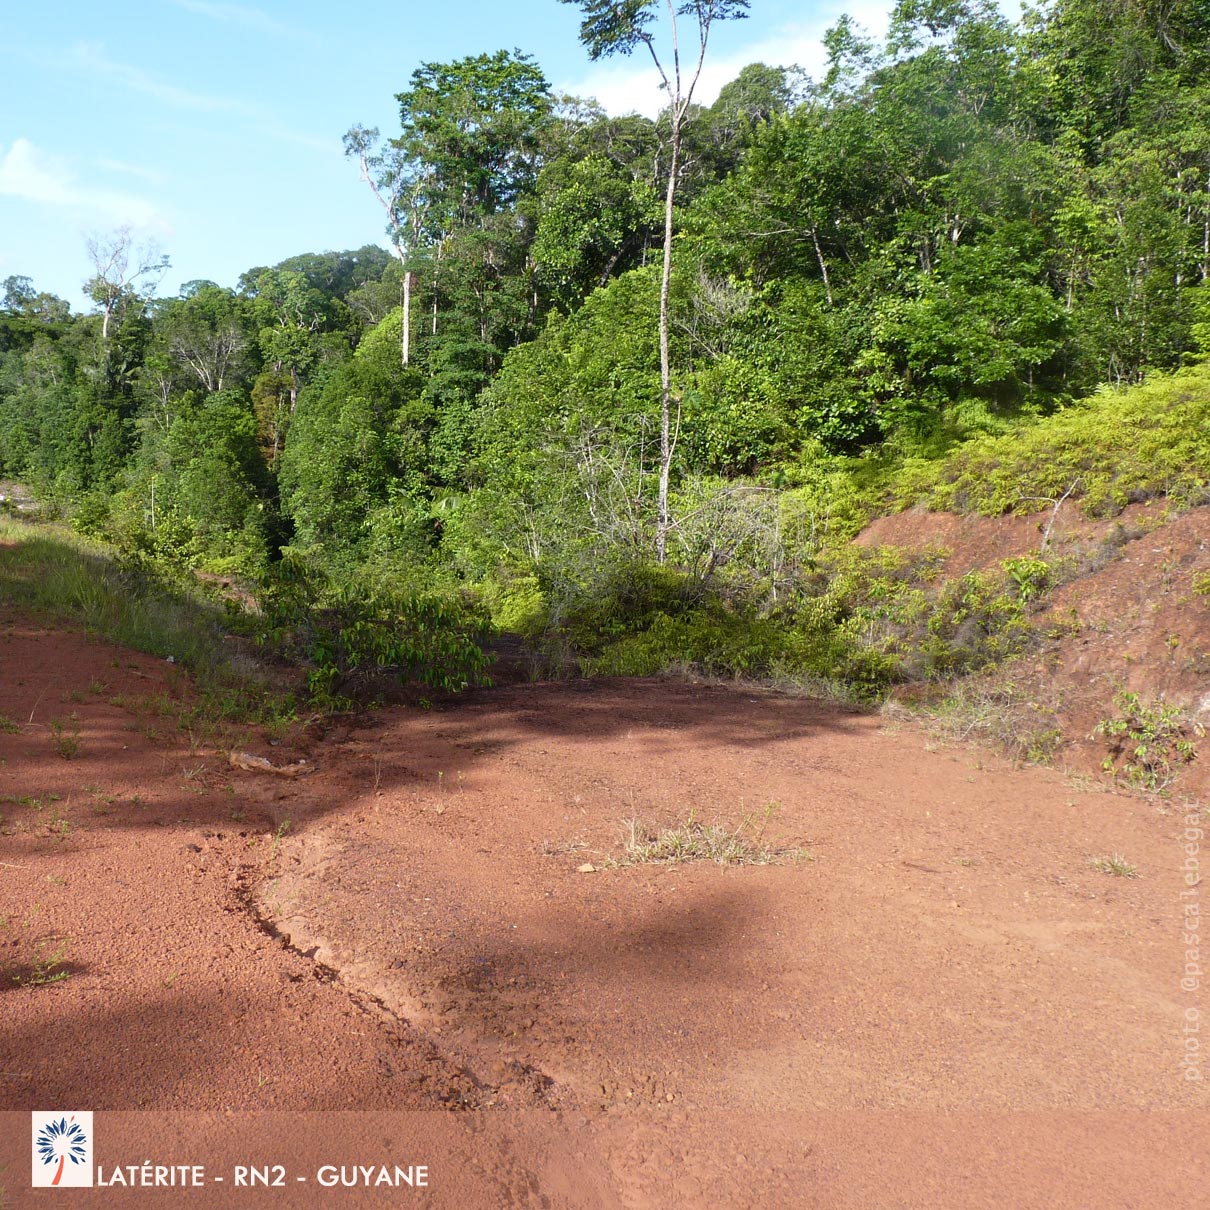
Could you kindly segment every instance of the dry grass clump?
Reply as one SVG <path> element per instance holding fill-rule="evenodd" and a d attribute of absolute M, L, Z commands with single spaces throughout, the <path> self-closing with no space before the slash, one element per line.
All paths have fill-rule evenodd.
<path fill-rule="evenodd" d="M 775 845 L 765 841 L 764 833 L 776 805 L 772 805 L 764 811 L 759 828 L 753 815 L 746 816 L 735 828 L 719 823 L 702 823 L 692 812 L 684 822 L 671 827 L 657 828 L 635 819 L 627 821 L 629 834 L 626 844 L 626 856 L 618 865 L 667 864 L 696 861 L 710 861 L 720 865 L 765 865 L 810 857 L 805 849 Z"/>
<path fill-rule="evenodd" d="M 891 724 L 921 717 L 929 729 L 943 742 L 980 741 L 991 745 L 1017 763 L 1049 765 L 1064 740 L 1058 706 L 1053 702 L 1032 697 L 1026 689 L 993 674 L 954 682 L 948 694 L 936 701 L 911 708 L 892 699 L 883 705 L 881 714 Z"/>
<path fill-rule="evenodd" d="M 1135 878 L 1139 876 L 1137 868 L 1118 853 L 1090 859 L 1090 864 L 1093 868 L 1105 874 L 1125 878 Z"/>

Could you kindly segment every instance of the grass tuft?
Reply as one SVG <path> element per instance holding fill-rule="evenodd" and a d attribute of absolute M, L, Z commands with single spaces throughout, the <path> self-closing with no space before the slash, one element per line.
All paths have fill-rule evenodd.
<path fill-rule="evenodd" d="M 8 976 L 15 986 L 30 988 L 45 986 L 65 981 L 71 976 L 71 970 L 65 966 L 65 958 L 68 946 L 65 938 L 48 951 L 46 943 L 39 944 L 35 949 L 34 957 L 27 967 L 12 970 Z"/>
<path fill-rule="evenodd" d="M 78 727 L 68 731 L 61 720 L 51 720 L 49 725 L 52 746 L 57 754 L 64 760 L 71 760 L 79 754 L 80 747 Z M 75 721 L 74 714 L 71 721 Z"/>
<path fill-rule="evenodd" d="M 1125 878 L 1135 878 L 1139 876 L 1136 867 L 1119 854 L 1114 854 L 1090 859 L 1091 867 L 1105 874 Z"/>
<path fill-rule="evenodd" d="M 764 831 L 776 805 L 771 804 L 766 810 L 759 828 L 755 828 L 755 816 L 746 816 L 734 830 L 720 823 L 704 824 L 691 813 L 684 822 L 673 827 L 658 829 L 635 819 L 627 821 L 629 835 L 626 844 L 626 856 L 621 865 L 650 864 L 668 864 L 697 861 L 710 861 L 720 865 L 760 865 L 775 864 L 783 860 L 798 860 L 810 856 L 805 849 L 771 845 L 764 840 Z"/>

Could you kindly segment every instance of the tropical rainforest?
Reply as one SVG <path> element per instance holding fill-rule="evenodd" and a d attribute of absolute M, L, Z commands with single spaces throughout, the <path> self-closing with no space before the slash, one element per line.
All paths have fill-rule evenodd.
<path fill-rule="evenodd" d="M 1012 22 L 987 0 L 900 0 L 881 45 L 844 18 L 827 34 L 827 73 L 813 81 L 793 67 L 750 64 L 706 106 L 668 69 L 668 106 L 658 118 L 609 115 L 589 99 L 555 95 L 532 56 L 509 50 L 418 66 L 400 90 L 398 130 L 349 129 L 344 146 L 392 247 L 305 253 L 245 271 L 235 288 L 194 280 L 169 299 L 153 289 L 164 265 L 123 230 L 93 242 L 89 313 L 11 276 L 0 300 L 0 470 L 146 573 L 238 581 L 256 601 L 260 630 L 299 647 L 318 700 L 342 700 L 368 666 L 454 689 L 482 678 L 492 634 L 521 634 L 543 668 L 644 675 L 680 663 L 718 672 L 811 677 L 873 695 L 904 676 L 946 675 L 1012 651 L 1024 602 L 1047 575 L 1044 563 L 931 591 L 921 570 L 888 566 L 842 545 L 876 512 L 921 501 L 960 510 L 1037 509 L 1067 493 L 1102 511 L 1159 492 L 1191 499 L 1206 491 L 1210 272 L 1210 4 L 1205 0 L 1054 0 Z M 589 55 L 658 51 L 649 4 L 580 4 Z M 701 20 L 742 17 L 745 3 L 684 5 L 695 53 Z M 1184 441 L 1179 466 L 1163 456 Z"/>

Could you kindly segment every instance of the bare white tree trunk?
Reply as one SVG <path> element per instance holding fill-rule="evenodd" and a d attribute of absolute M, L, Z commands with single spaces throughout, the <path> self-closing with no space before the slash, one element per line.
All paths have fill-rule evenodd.
<path fill-rule="evenodd" d="M 410 348 L 410 321 L 411 299 L 411 283 L 412 275 L 405 265 L 403 284 L 403 309 L 401 329 L 402 364 L 405 368 L 409 364 Z"/>
<path fill-rule="evenodd" d="M 660 296 L 659 333 L 661 368 L 660 457 L 658 487 L 656 546 L 657 561 L 663 564 L 666 559 L 668 534 L 671 524 L 669 504 L 669 488 L 673 449 L 671 430 L 671 409 L 672 393 L 670 359 L 669 309 L 675 188 L 679 164 L 680 134 L 679 123 L 675 123 L 672 135 L 670 173 L 666 193 L 664 251 Z"/>
<path fill-rule="evenodd" d="M 656 558 L 661 565 L 666 561 L 668 535 L 672 527 L 669 494 L 671 469 L 676 443 L 671 420 L 673 396 L 671 376 L 669 307 L 674 225 L 674 210 L 684 123 L 703 67 L 713 10 L 710 4 L 697 5 L 699 44 L 697 61 L 687 88 L 683 86 L 677 21 L 678 9 L 673 0 L 666 0 L 671 30 L 672 50 L 671 74 L 665 70 L 649 34 L 641 36 L 661 77 L 669 102 L 670 132 L 670 166 L 665 201 L 664 248 L 660 295 L 659 336 L 661 368 L 660 445 L 656 533 Z"/>
<path fill-rule="evenodd" d="M 818 237 L 818 232 L 816 227 L 812 224 L 811 234 L 825 289 L 825 294 L 829 305 L 833 305 L 833 298 L 827 266 Z"/>
<path fill-rule="evenodd" d="M 374 149 L 378 134 L 377 128 L 366 129 L 357 125 L 344 136 L 345 154 L 357 157 L 361 179 L 367 184 L 387 215 L 389 232 L 394 250 L 403 272 L 403 311 L 400 352 L 402 366 L 407 367 L 410 359 L 410 309 L 411 275 L 408 264 L 409 254 L 420 219 L 417 213 L 410 214 L 413 230 L 411 237 L 400 213 L 410 188 L 414 192 L 414 182 L 409 176 L 404 162 Z"/>

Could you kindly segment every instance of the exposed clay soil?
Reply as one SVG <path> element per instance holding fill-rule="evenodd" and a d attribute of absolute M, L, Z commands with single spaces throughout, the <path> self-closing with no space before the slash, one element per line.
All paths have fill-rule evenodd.
<path fill-rule="evenodd" d="M 189 690 L 173 667 L 13 615 L 0 626 L 0 774 L 0 1110 L 0 1190 L 26 1205 L 29 1108 L 150 1109 L 217 1155 L 258 1146 L 301 1162 L 398 1140 L 435 1174 L 427 1197 L 372 1189 L 318 1197 L 257 1191 L 257 1204 L 524 1206 L 1112 1207 L 1199 1204 L 1205 1185 L 1206 1083 L 1181 1078 L 1190 1010 L 1205 1011 L 1201 990 L 1182 989 L 1182 837 L 1191 810 L 1179 796 L 1148 799 L 1054 769 L 1018 768 L 975 746 L 945 746 L 915 725 L 734 685 L 630 681 L 505 686 L 431 709 L 394 709 L 287 738 L 235 737 L 221 746 L 181 731 L 173 704 Z M 1177 623 L 1185 659 L 1198 659 L 1209 611 L 1185 581 L 1205 568 L 1206 510 L 1125 543 L 1120 558 L 1051 605 L 1088 619 L 1050 668 L 1065 693 L 1120 676 L 1110 640 L 1135 642 L 1123 683 Z M 762 822 L 765 842 L 796 852 L 774 865 L 627 865 L 627 823 Z M 230 745 L 285 767 L 305 759 L 310 774 L 293 778 L 231 767 Z M 56 1204 L 171 1205 L 187 1196 L 110 1191 Z M 113 1134 L 151 1151 L 149 1115 L 111 1113 Z M 1119 853 L 1138 870 L 1134 879 L 1102 873 L 1090 861 Z M 1171 690 L 1191 694 L 1199 672 L 1173 660 Z M 232 1190 L 208 1191 L 198 1205 L 247 1205 Z M 1150 596 L 1139 586 L 1164 562 L 1169 583 Z"/>
<path fill-rule="evenodd" d="M 1160 504 L 1130 506 L 1111 520 L 1091 520 L 1070 503 L 1054 518 L 1046 554 L 1066 582 L 1040 600 L 1034 620 L 1039 630 L 1054 635 L 995 681 L 1011 681 L 1018 701 L 1035 707 L 1035 727 L 1056 726 L 1062 733 L 1055 763 L 1072 770 L 1098 772 L 1107 752 L 1105 742 L 1093 734 L 1099 721 L 1119 715 L 1114 699 L 1121 690 L 1137 693 L 1147 704 L 1161 700 L 1182 709 L 1190 720 L 1210 729 L 1210 525 L 1210 507 L 1194 508 L 1169 520 Z M 878 520 L 857 539 L 862 545 L 887 545 L 913 551 L 937 546 L 947 552 L 943 574 L 956 577 L 970 570 L 996 568 L 1004 558 L 1038 554 L 1051 512 L 1025 517 L 964 517 L 913 510 Z M 1210 759 L 1205 757 L 1179 772 L 1178 791 L 1188 797 L 1210 797 Z"/>

